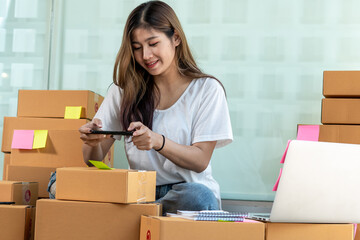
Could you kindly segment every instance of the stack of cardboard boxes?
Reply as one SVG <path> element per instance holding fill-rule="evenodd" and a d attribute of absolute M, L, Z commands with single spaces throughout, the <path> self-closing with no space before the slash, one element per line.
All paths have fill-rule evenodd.
<path fill-rule="evenodd" d="M 84 166 L 81 149 L 82 142 L 79 138 L 79 127 L 91 120 L 103 100 L 101 96 L 89 91 L 66 91 L 20 90 L 18 97 L 18 117 L 5 117 L 1 150 L 4 154 L 3 181 L 0 181 L 0 239 L 34 239 L 35 204 L 38 198 L 48 198 L 47 187 L 51 173 L 55 171 L 57 167 L 70 166 Z M 64 119 L 66 106 L 76 106 L 80 111 L 78 118 L 70 119 Z M 25 141 L 27 145 L 35 143 L 35 132 L 46 133 L 42 135 L 44 145 L 39 147 L 34 145 L 23 148 Z M 113 148 L 109 155 L 105 158 L 105 162 L 112 167 Z M 14 137 L 17 133 L 22 133 Z"/>
<path fill-rule="evenodd" d="M 157 216 L 161 215 L 161 205 L 153 203 L 147 203 L 155 200 L 156 178 L 156 173 L 153 171 L 139 171 L 119 169 L 115 169 L 103 170 L 92 167 L 69 167 L 67 168 L 57 168 L 57 185 L 56 200 L 42 199 L 37 201 L 35 236 L 35 240 L 62 239 L 68 239 L 85 240 L 94 239 L 139 240 L 140 220 L 141 215 L 146 215 Z"/>
<path fill-rule="evenodd" d="M 34 206 L 38 197 L 38 183 L 34 182 L 0 181 L 0 239 L 23 239 L 30 240 L 34 239 L 34 220 L 35 210 Z"/>
<path fill-rule="evenodd" d="M 324 71 L 323 78 L 323 94 L 325 98 L 322 99 L 322 106 L 321 123 L 324 125 L 313 125 L 312 130 L 307 132 L 307 136 L 311 136 L 312 140 L 326 142 L 348 143 L 355 144 L 360 144 L 360 71 Z M 302 130 L 311 129 L 311 127 L 304 125 L 298 125 L 298 137 Z"/>
<path fill-rule="evenodd" d="M 42 90 L 20 90 L 18 96 L 18 108 L 17 117 L 4 117 L 4 123 L 2 145 L 2 151 L 5 155 L 4 159 L 3 180 L 28 181 L 39 182 L 39 198 L 48 197 L 47 187 L 51 173 L 58 167 L 77 166 L 85 166 L 82 154 L 82 143 L 78 129 L 92 119 L 103 100 L 102 96 L 90 91 Z M 26 137 L 22 135 L 17 139 L 13 138 L 14 134 L 24 130 L 29 130 L 33 131 L 42 130 L 48 130 L 44 138 L 45 142 L 43 148 L 27 149 L 22 149 L 22 147 L 14 147 L 14 144 L 24 141 Z M 113 154 L 114 150 L 113 146 L 103 161 L 111 167 L 113 164 Z M 78 109 L 78 116 L 71 117 L 74 119 L 64 119 L 67 109 L 73 112 L 72 108 Z"/>

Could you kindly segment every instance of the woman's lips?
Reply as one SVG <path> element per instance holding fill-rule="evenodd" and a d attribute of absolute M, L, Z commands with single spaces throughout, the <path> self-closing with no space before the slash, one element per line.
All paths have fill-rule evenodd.
<path fill-rule="evenodd" d="M 159 60 L 157 60 L 149 63 L 145 63 L 145 64 L 147 67 L 148 68 L 154 68 L 157 64 Z"/>

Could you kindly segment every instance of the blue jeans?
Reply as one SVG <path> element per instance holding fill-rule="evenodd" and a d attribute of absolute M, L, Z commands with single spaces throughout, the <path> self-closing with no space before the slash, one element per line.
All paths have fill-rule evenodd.
<path fill-rule="evenodd" d="M 219 205 L 217 200 L 213 192 L 209 188 L 202 184 L 196 183 L 180 183 L 176 184 L 170 184 L 158 186 L 156 188 L 156 203 L 161 203 L 163 207 L 163 215 L 166 215 L 166 213 L 176 213 L 177 210 L 188 210 L 192 211 L 209 210 L 219 210 Z"/>

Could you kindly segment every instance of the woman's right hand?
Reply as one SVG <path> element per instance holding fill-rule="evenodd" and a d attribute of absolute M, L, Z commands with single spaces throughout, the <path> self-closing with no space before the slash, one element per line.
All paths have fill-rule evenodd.
<path fill-rule="evenodd" d="M 80 139 L 86 144 L 92 147 L 94 147 L 98 145 L 102 140 L 107 139 L 111 137 L 110 135 L 95 134 L 91 134 L 91 130 L 100 130 L 98 129 L 102 128 L 102 123 L 100 119 L 94 118 L 91 122 L 87 123 L 79 128 L 80 135 Z"/>

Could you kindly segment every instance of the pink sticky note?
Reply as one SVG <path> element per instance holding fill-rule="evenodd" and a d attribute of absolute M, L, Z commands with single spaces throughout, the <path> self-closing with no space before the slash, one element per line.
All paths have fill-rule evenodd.
<path fill-rule="evenodd" d="M 11 148 L 14 149 L 31 149 L 33 148 L 34 130 L 14 130 Z"/>
<path fill-rule="evenodd" d="M 354 225 L 354 238 L 355 240 L 357 229 L 357 224 L 356 223 L 352 224 Z"/>
<path fill-rule="evenodd" d="M 243 223 L 244 222 L 249 223 L 259 223 L 259 221 L 248 219 L 244 219 Z"/>
<path fill-rule="evenodd" d="M 288 140 L 288 142 L 286 148 L 282 157 L 280 163 L 284 163 L 285 161 L 286 156 L 289 146 L 289 145 L 291 141 L 292 140 Z"/>
<path fill-rule="evenodd" d="M 298 128 L 297 140 L 315 141 L 318 141 L 319 137 L 319 135 L 320 125 L 299 125 Z"/>
<path fill-rule="evenodd" d="M 278 186 L 282 173 L 282 168 L 280 168 L 280 172 L 277 180 L 272 190 L 273 191 L 277 191 Z"/>

